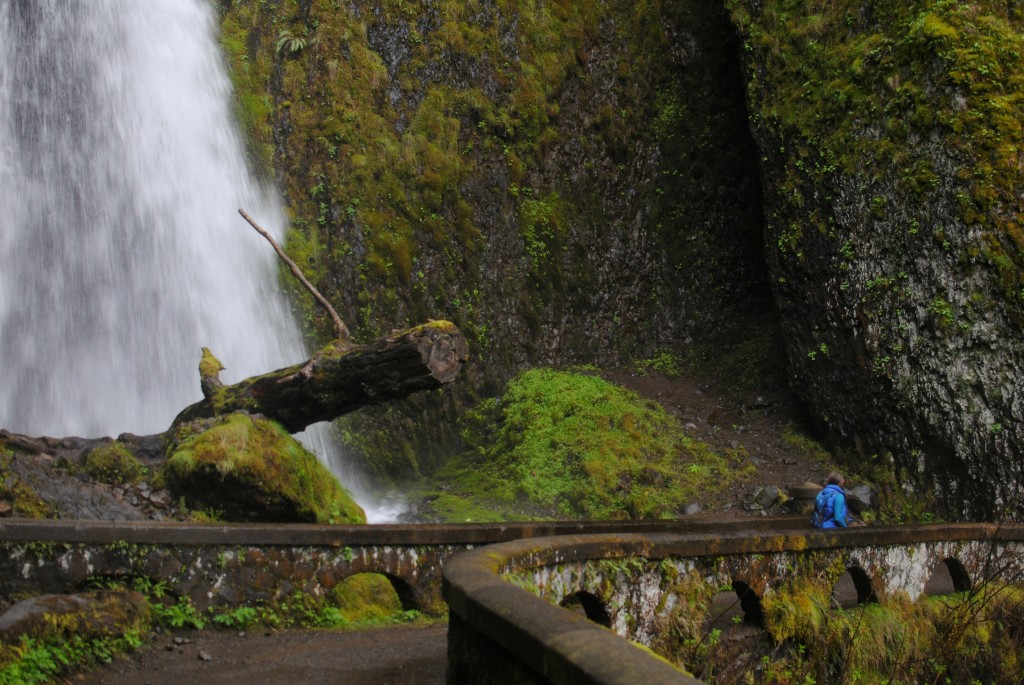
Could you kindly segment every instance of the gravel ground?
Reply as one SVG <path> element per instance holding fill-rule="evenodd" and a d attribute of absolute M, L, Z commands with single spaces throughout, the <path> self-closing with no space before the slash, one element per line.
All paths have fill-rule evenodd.
<path fill-rule="evenodd" d="M 159 634 L 149 644 L 130 655 L 119 657 L 110 664 L 66 678 L 65 682 L 86 685 L 301 685 L 442 685 L 445 681 L 447 624 L 438 623 L 426 626 L 400 626 L 354 631 L 289 630 L 248 634 L 219 630 L 189 631 Z"/>

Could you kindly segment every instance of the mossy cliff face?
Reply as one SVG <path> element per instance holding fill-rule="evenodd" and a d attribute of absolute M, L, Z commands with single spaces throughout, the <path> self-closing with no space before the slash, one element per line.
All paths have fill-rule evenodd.
<path fill-rule="evenodd" d="M 1021 394 L 1024 308 L 1022 205 L 1024 131 L 1024 10 L 1019 3 L 940 0 L 907 2 L 770 0 L 727 0 L 733 21 L 742 35 L 752 126 L 761 154 L 768 260 L 782 321 L 794 386 L 837 442 L 858 447 L 862 457 L 890 454 L 912 482 L 934 486 L 949 508 L 967 515 L 996 515 L 1004 505 L 1021 502 L 1024 401 Z"/>
<path fill-rule="evenodd" d="M 450 318 L 471 338 L 473 362 L 442 404 L 449 417 L 468 396 L 487 394 L 524 365 L 587 362 L 614 364 L 686 342 L 711 347 L 735 342 L 770 305 L 763 262 L 756 160 L 747 132 L 737 47 L 724 7 L 698 0 L 586 3 L 515 0 L 386 0 L 382 2 L 311 0 L 237 0 L 223 3 L 221 34 L 255 159 L 278 181 L 293 220 L 286 248 L 362 339 L 432 318 Z M 421 406 L 369 413 L 389 429 L 376 434 L 363 419 L 356 432 L 380 454 L 398 455 L 382 469 L 390 475 L 430 469 L 445 451 L 444 419 L 420 420 Z M 325 332 L 328 325 L 303 292 L 295 293 L 313 330 Z"/>

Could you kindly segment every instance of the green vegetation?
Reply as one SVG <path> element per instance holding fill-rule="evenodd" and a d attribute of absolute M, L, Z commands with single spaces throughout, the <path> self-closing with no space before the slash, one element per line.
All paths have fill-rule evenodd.
<path fill-rule="evenodd" d="M 83 470 L 94 479 L 99 482 L 115 485 L 129 485 L 137 483 L 145 477 L 147 470 L 131 453 L 125 446 L 117 442 L 111 442 L 92 449 L 84 460 Z"/>
<path fill-rule="evenodd" d="M 33 685 L 53 682 L 64 673 L 102 663 L 109 663 L 116 654 L 132 651 L 142 645 L 143 639 L 138 630 L 130 630 L 120 637 L 101 637 L 89 638 L 75 635 L 54 639 L 42 640 L 23 637 L 14 645 L 0 644 L 0 685 Z"/>
<path fill-rule="evenodd" d="M 399 411 L 370 410 L 345 419 L 357 458 L 368 461 L 368 471 L 390 483 L 432 473 L 456 441 L 449 420 L 486 387 L 504 383 L 520 364 L 538 359 L 550 329 L 560 329 L 560 345 L 569 356 L 586 354 L 598 340 L 624 361 L 651 354 L 655 340 L 663 340 L 666 311 L 687 311 L 687 335 L 710 354 L 736 345 L 747 316 L 767 310 L 756 159 L 750 143 L 733 28 L 721 6 L 696 0 L 584 3 L 503 2 L 282 0 L 221 3 L 220 37 L 234 86 L 237 108 L 256 166 L 279 182 L 291 219 L 285 247 L 321 292 L 333 302 L 359 341 L 429 318 L 451 318 L 467 335 L 479 364 L 471 388 L 454 388 L 445 407 L 421 422 L 423 403 L 414 400 Z M 617 288 L 605 271 L 631 269 L 630 262 L 643 265 L 651 288 L 608 299 L 599 288 Z M 331 326 L 306 292 L 284 275 L 308 332 L 327 338 Z"/>
<path fill-rule="evenodd" d="M 645 375 L 650 371 L 656 371 L 670 377 L 680 376 L 682 372 L 678 359 L 670 352 L 662 350 L 649 359 L 636 361 L 635 365 L 636 369 L 641 373 Z"/>
<path fill-rule="evenodd" d="M 26 634 L 18 637 L 16 641 L 0 641 L 0 685 L 20 685 L 52 682 L 60 675 L 71 670 L 110 661 L 114 654 L 133 650 L 142 644 L 142 636 L 150 629 L 151 615 L 148 605 L 139 595 L 116 590 L 93 593 L 87 611 L 47 614 Z"/>
<path fill-rule="evenodd" d="M 441 492 L 431 505 L 443 519 L 446 513 L 454 520 L 491 520 L 495 517 L 558 517 L 609 519 L 668 517 L 678 515 L 687 503 L 712 500 L 749 467 L 740 453 L 718 454 L 705 444 L 688 437 L 677 421 L 659 406 L 596 376 L 557 370 L 531 370 L 510 381 L 503 397 L 485 401 L 467 417 L 463 434 L 471 449 L 442 468 L 437 477 Z M 490 509 L 490 516 L 475 518 L 459 506 Z"/>
<path fill-rule="evenodd" d="M 62 628 L 56 619 L 47 637 L 21 637 L 17 643 L 0 643 L 0 685 L 31 685 L 55 682 L 61 675 L 111 661 L 115 655 L 133 651 L 143 644 L 143 636 L 151 625 L 171 630 L 204 630 L 211 626 L 234 630 L 246 629 L 256 626 L 275 628 L 297 627 L 335 629 L 352 629 L 431 620 L 412 610 L 403 610 L 395 592 L 386 577 L 376 574 L 358 574 L 343 581 L 327 597 L 318 599 L 297 591 L 279 602 L 266 602 L 200 612 L 187 597 L 173 597 L 165 582 L 138 577 L 126 582 L 129 588 L 143 594 L 148 602 L 148 611 L 141 622 L 125 621 L 123 625 L 112 627 L 122 634 L 116 635 L 77 635 L 76 624 L 70 623 Z M 97 587 L 116 590 L 125 588 L 125 584 L 103 581 Z"/>
<path fill-rule="evenodd" d="M 793 424 L 788 424 L 783 430 L 783 439 L 790 448 L 796 451 L 799 456 L 810 461 L 816 461 L 824 464 L 833 462 L 832 455 L 818 442 L 799 430 Z"/>
<path fill-rule="evenodd" d="M 246 629 L 256 626 L 279 628 L 299 627 L 310 628 L 353 629 L 426 620 L 418 611 L 402 609 L 398 596 L 385 576 L 371 573 L 361 573 L 344 579 L 325 596 L 316 597 L 300 591 L 296 591 L 276 601 L 261 601 L 229 608 L 211 608 L 206 612 L 199 611 L 187 597 L 174 597 L 165 582 L 138 576 L 130 581 L 131 588 L 141 593 L 148 599 L 154 624 L 169 629 L 188 629 L 203 630 L 212 627 L 231 629 Z"/>
<path fill-rule="evenodd" d="M 779 647 L 777 657 L 765 662 L 765 683 L 859 683 L 870 684 L 932 682 L 955 683 L 1017 683 L 1024 663 L 1024 646 L 1019 641 L 1024 593 L 1020 588 L 989 583 L 979 592 L 937 597 L 923 596 L 914 602 L 898 597 L 848 610 L 830 608 L 829 589 L 821 586 L 804 586 L 768 596 L 763 601 L 768 632 Z"/>
<path fill-rule="evenodd" d="M 941 596 L 921 596 L 913 603 L 903 594 L 848 609 L 840 608 L 832 597 L 833 585 L 845 569 L 838 567 L 826 573 L 797 574 L 791 581 L 761 597 L 765 629 L 762 639 L 748 635 L 743 649 L 756 668 L 749 668 L 750 678 L 741 682 L 787 685 L 837 684 L 842 685 L 892 685 L 916 683 L 1017 683 L 1024 664 L 1024 643 L 1019 639 L 1024 622 L 1024 588 L 993 582 L 982 583 L 977 591 Z M 704 621 L 714 589 L 694 574 L 678 578 L 674 591 L 686 598 L 656 641 L 656 648 L 712 684 L 722 672 L 735 672 L 736 649 L 725 636 L 730 627 L 712 627 Z"/>
<path fill-rule="evenodd" d="M 941 510 L 933 493 L 927 490 L 905 488 L 906 484 L 913 482 L 912 476 L 904 470 L 897 468 L 890 454 L 879 455 L 875 454 L 858 462 L 854 475 L 857 480 L 874 483 L 879 496 L 874 506 L 863 514 L 866 522 L 896 525 L 937 523 L 942 520 L 937 512 Z M 912 449 L 911 456 L 916 459 L 920 458 L 920 452 Z"/>
<path fill-rule="evenodd" d="M 234 414 L 211 421 L 211 425 L 199 428 L 187 426 L 179 430 L 163 471 L 167 486 L 185 499 L 194 508 L 216 507 L 230 520 L 304 521 L 326 523 L 364 523 L 365 516 L 332 474 L 309 452 L 277 423 L 241 414 Z"/>
<path fill-rule="evenodd" d="M 401 603 L 389 580 L 381 574 L 362 573 L 349 577 L 334 587 L 331 592 L 331 599 L 346 620 L 356 623 L 366 623 L 382 621 L 402 612 Z"/>
<path fill-rule="evenodd" d="M 349 303 L 357 333 L 374 334 L 379 323 L 406 311 L 406 323 L 433 314 L 438 305 L 417 287 L 421 253 L 442 254 L 457 264 L 473 261 L 483 244 L 463 182 L 485 161 L 505 166 L 515 184 L 559 136 L 552 122 L 557 113 L 556 93 L 576 61 L 576 50 L 584 36 L 597 30 L 597 11 L 569 3 L 542 7 L 505 8 L 515 14 L 514 30 L 470 4 L 448 0 L 428 5 L 418 2 L 354 3 L 351 11 L 335 3 L 286 0 L 280 4 L 236 3 L 223 17 L 221 34 L 238 97 L 240 116 L 268 172 L 272 164 L 288 171 L 285 190 L 294 218 L 287 245 L 290 254 L 326 295 L 335 301 Z M 524 251 L 553 248 L 551 242 L 564 221 L 557 194 L 548 193 L 518 202 L 523 221 Z M 485 68 L 496 89 L 490 97 L 477 85 L 456 89 L 428 69 L 439 60 Z M 407 50 L 393 67 L 376 51 L 372 35 L 396 34 Z M 329 263 L 358 274 L 359 282 L 340 284 L 326 277 Z M 450 271 L 430 275 L 448 286 L 458 286 L 458 272 Z M 272 131 L 286 121 L 282 146 L 275 150 Z M 466 311 L 457 312 L 460 325 L 472 328 L 477 321 Z M 310 323 L 321 317 L 308 301 L 305 310 Z M 420 17 L 434 17 L 424 32 Z M 508 59 L 511 40 L 517 59 Z"/>

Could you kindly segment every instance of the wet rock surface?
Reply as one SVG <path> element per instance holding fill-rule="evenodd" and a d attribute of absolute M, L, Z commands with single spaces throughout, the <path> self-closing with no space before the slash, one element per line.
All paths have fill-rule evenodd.
<path fill-rule="evenodd" d="M 156 436 L 143 437 L 125 434 L 115 441 L 110 438 L 99 439 L 31 437 L 0 430 L 0 446 L 6 446 L 11 456 L 4 471 L 10 486 L 16 484 L 29 490 L 50 506 L 56 518 L 92 520 L 160 520 L 182 518 L 172 495 L 165 489 L 155 487 L 148 481 L 115 484 L 101 482 L 89 475 L 83 467 L 88 453 L 100 445 L 115 443 L 125 445 L 138 461 L 154 475 L 163 456 L 162 441 Z M 0 516 L 28 516 L 9 503 L 7 508 L 0 507 Z"/>

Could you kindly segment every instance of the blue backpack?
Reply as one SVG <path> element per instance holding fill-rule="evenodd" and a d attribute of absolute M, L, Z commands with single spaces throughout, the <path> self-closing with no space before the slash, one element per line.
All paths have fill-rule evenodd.
<path fill-rule="evenodd" d="M 811 515 L 810 520 L 813 527 L 819 528 L 823 527 L 824 522 L 834 517 L 834 501 L 836 494 L 834 492 L 829 496 L 821 498 L 820 505 L 817 500 L 815 510 Z"/>

